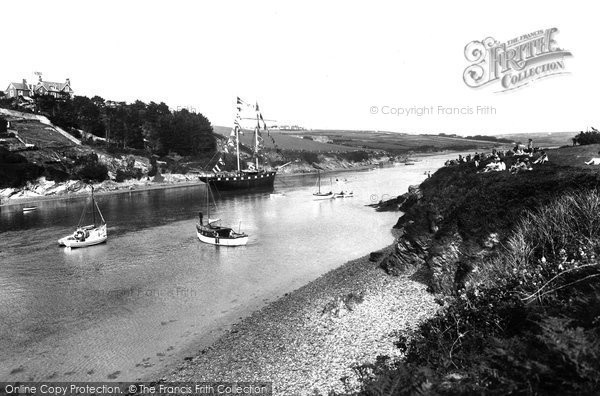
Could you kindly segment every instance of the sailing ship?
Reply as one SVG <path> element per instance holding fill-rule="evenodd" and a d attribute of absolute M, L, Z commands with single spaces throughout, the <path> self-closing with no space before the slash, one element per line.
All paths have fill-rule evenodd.
<path fill-rule="evenodd" d="M 315 200 L 322 200 L 329 199 L 333 198 L 333 193 L 330 188 L 330 192 L 321 192 L 321 181 L 320 172 L 318 169 L 318 180 L 317 182 L 318 188 L 317 192 L 313 193 L 313 196 Z M 330 178 L 330 182 L 331 184 L 331 180 Z"/>
<path fill-rule="evenodd" d="M 231 132 L 226 146 L 224 151 L 228 153 L 229 147 L 235 147 L 235 152 L 237 160 L 237 171 L 228 172 L 224 172 L 219 168 L 225 164 L 220 158 L 213 169 L 214 175 L 209 179 L 218 190 L 245 190 L 257 188 L 272 188 L 277 170 L 267 170 L 260 166 L 261 151 L 264 144 L 263 142 L 262 131 L 268 131 L 268 129 L 258 105 L 250 105 L 238 97 L 237 100 L 237 111 L 234 122 L 234 126 Z M 240 134 L 244 134 L 240 123 L 242 119 L 241 114 L 243 108 L 249 109 L 254 112 L 253 118 L 245 118 L 255 121 L 253 141 L 254 145 L 252 152 L 254 163 L 249 169 L 242 169 L 240 161 Z"/>
<path fill-rule="evenodd" d="M 222 219 L 210 219 L 210 197 L 212 197 L 211 185 L 212 181 L 208 179 L 206 181 L 206 204 L 207 218 L 205 223 L 202 211 L 198 213 L 198 222 L 196 225 L 197 236 L 201 242 L 219 246 L 242 246 L 247 244 L 248 240 L 248 235 L 240 232 L 235 232 L 232 228 L 219 225 Z"/>
<path fill-rule="evenodd" d="M 78 248 L 92 246 L 106 242 L 107 238 L 107 228 L 106 223 L 94 197 L 94 190 L 92 186 L 90 204 L 85 206 L 76 229 L 74 233 L 58 240 L 59 245 L 69 248 Z M 84 225 L 86 221 L 86 215 L 91 205 L 92 223 L 87 225 Z"/>

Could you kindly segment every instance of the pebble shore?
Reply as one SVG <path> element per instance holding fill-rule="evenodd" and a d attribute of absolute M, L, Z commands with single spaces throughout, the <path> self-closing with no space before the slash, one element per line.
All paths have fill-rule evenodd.
<path fill-rule="evenodd" d="M 180 367 L 161 379 L 168 381 L 272 381 L 274 395 L 311 395 L 317 392 L 325 395 L 331 390 L 340 392 L 346 390 L 342 377 L 351 389 L 357 387 L 357 377 L 352 368 L 358 364 L 374 362 L 378 355 L 401 356 L 394 344 L 398 333 L 415 327 L 418 323 L 434 314 L 439 307 L 434 301 L 434 296 L 426 291 L 427 286 L 406 276 L 393 277 L 386 274 L 366 256 L 331 271 L 305 286 L 286 295 L 238 323 L 212 345 L 182 363 Z M 343 298 L 351 293 L 360 296 L 359 300 L 351 304 L 345 304 Z M 393 245 L 382 251 L 391 252 Z"/>

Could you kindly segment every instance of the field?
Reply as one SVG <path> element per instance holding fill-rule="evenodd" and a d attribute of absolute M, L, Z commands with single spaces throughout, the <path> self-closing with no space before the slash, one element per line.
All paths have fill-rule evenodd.
<path fill-rule="evenodd" d="M 574 132 L 560 132 L 548 133 L 546 132 L 530 133 L 506 134 L 496 135 L 498 137 L 512 140 L 516 142 L 520 142 L 523 144 L 527 144 L 528 139 L 532 139 L 534 143 L 534 146 L 543 147 L 559 147 L 565 145 L 572 145 L 572 139 L 578 132 L 572 131 Z"/>
<path fill-rule="evenodd" d="M 381 150 L 396 154 L 402 154 L 410 152 L 425 152 L 449 150 L 474 150 L 492 147 L 496 144 L 490 142 L 430 135 L 416 135 L 391 132 L 369 131 L 320 130 L 312 130 L 308 131 L 271 131 L 270 134 L 279 148 L 283 150 L 302 150 L 316 152 L 343 152 L 359 150 Z M 241 140 L 244 145 L 252 146 L 253 133 L 246 131 Z M 214 126 L 214 131 L 223 136 L 228 136 L 231 131 L 230 127 Z M 263 134 L 267 148 L 274 148 L 273 143 L 267 135 Z M 328 139 L 331 143 L 315 141 L 314 138 Z"/>
<path fill-rule="evenodd" d="M 355 148 L 337 144 L 332 144 L 317 142 L 312 140 L 295 137 L 290 134 L 284 133 L 277 131 L 271 131 L 270 133 L 279 149 L 284 150 L 302 150 L 314 152 L 344 152 L 357 150 Z M 249 147 L 254 146 L 253 135 L 253 131 L 244 131 L 244 133 L 241 137 L 241 143 Z M 213 126 L 214 132 L 223 136 L 228 137 L 231 131 L 231 127 Z M 263 132 L 264 143 L 267 148 L 273 149 L 275 146 L 267 134 Z"/>

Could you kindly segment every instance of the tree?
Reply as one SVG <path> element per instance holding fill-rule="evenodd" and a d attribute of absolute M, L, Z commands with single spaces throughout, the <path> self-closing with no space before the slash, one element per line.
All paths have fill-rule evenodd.
<path fill-rule="evenodd" d="M 4 133 L 7 132 L 7 127 L 8 123 L 7 120 L 2 117 L 0 117 L 0 133 Z"/>

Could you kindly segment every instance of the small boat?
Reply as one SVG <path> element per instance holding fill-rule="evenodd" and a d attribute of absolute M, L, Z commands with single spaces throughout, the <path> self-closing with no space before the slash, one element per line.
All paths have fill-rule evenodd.
<path fill-rule="evenodd" d="M 345 180 L 343 181 L 336 179 L 336 184 L 339 188 L 339 192 L 333 193 L 333 198 L 350 198 L 354 196 L 352 191 L 347 191 Z"/>
<path fill-rule="evenodd" d="M 333 193 L 331 190 L 328 192 L 321 192 L 321 181 L 320 172 L 318 169 L 318 180 L 317 182 L 318 188 L 317 192 L 313 193 L 313 196 L 315 200 L 321 200 L 332 199 L 333 197 Z M 331 184 L 331 180 L 330 178 L 330 182 Z"/>
<path fill-rule="evenodd" d="M 78 225 L 74 233 L 58 240 L 58 245 L 70 248 L 78 248 L 87 247 L 107 242 L 107 227 L 105 221 L 94 197 L 94 191 L 92 186 L 91 200 L 90 205 L 85 206 Z M 92 223 L 87 225 L 82 225 L 84 224 L 88 206 L 91 206 L 92 219 Z"/>
<path fill-rule="evenodd" d="M 210 219 L 210 206 L 209 195 L 213 196 L 210 187 L 211 180 L 206 180 L 207 198 L 206 204 L 207 208 L 207 219 L 206 224 L 203 219 L 203 213 L 199 212 L 199 218 L 196 227 L 197 236 L 201 242 L 219 246 L 242 246 L 247 244 L 248 240 L 248 235 L 240 232 L 235 232 L 232 228 L 221 226 L 220 223 L 221 219 Z"/>
<path fill-rule="evenodd" d="M 22 210 L 24 213 L 33 211 L 37 210 L 37 207 L 24 207 Z"/>
<path fill-rule="evenodd" d="M 342 191 L 338 193 L 336 193 L 334 194 L 334 198 L 351 198 L 354 196 L 352 191 L 348 192 L 349 191 Z"/>
<path fill-rule="evenodd" d="M 405 162 L 404 165 L 407 166 L 411 165 L 415 165 L 415 163 L 413 162 Z"/>

